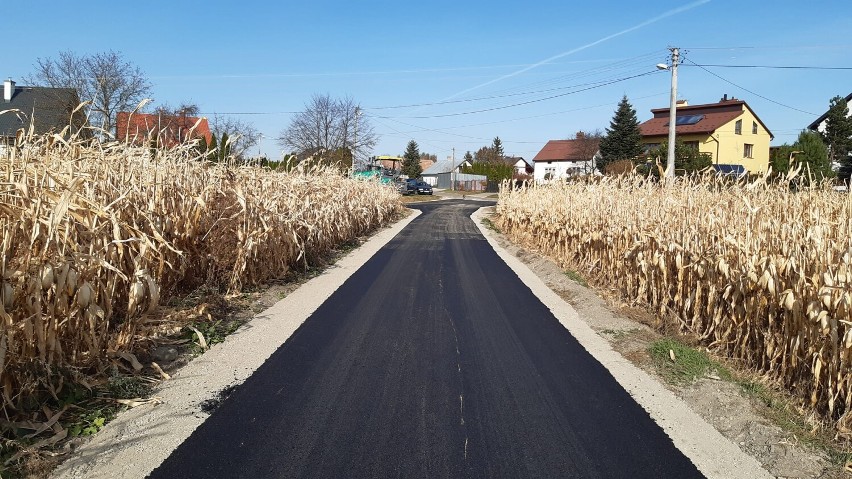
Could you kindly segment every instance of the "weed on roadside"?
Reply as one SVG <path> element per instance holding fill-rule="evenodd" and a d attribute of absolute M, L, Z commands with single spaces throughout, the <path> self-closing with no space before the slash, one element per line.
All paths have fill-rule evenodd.
<path fill-rule="evenodd" d="M 576 283 L 584 287 L 588 287 L 587 281 L 578 273 L 570 269 L 565 269 L 565 275 L 570 279 Z"/>
<path fill-rule="evenodd" d="M 744 396 L 751 398 L 764 407 L 764 415 L 779 427 L 799 441 L 815 449 L 822 450 L 832 463 L 841 466 L 852 466 L 852 444 L 837 441 L 832 426 L 811 420 L 796 404 L 794 399 L 787 394 L 781 392 L 757 378 L 750 375 L 737 375 L 732 379 L 740 388 Z"/>
<path fill-rule="evenodd" d="M 672 338 L 664 338 L 653 343 L 649 346 L 648 351 L 658 372 L 667 382 L 677 385 L 689 384 L 709 374 L 714 373 L 722 379 L 730 380 L 731 374 L 729 370 L 710 358 L 707 353 L 700 351 Z"/>
<path fill-rule="evenodd" d="M 487 228 L 497 233 L 501 233 L 501 231 L 497 225 L 489 218 L 488 217 L 484 217 L 481 219 L 481 223 Z"/>

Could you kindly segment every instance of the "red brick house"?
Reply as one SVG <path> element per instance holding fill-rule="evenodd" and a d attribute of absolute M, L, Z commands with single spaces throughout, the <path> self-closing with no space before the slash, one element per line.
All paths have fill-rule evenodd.
<path fill-rule="evenodd" d="M 116 120 L 116 138 L 120 141 L 124 141 L 139 145 L 148 145 L 151 139 L 155 139 L 159 146 L 170 148 L 194 139 L 202 139 L 209 143 L 212 139 L 212 135 L 207 118 L 182 115 L 162 114 L 157 113 L 153 114 L 118 112 Z"/>

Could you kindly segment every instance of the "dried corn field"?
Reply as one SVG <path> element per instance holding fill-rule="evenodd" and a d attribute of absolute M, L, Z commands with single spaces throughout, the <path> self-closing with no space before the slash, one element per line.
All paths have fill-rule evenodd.
<path fill-rule="evenodd" d="M 563 183 L 516 189 L 503 186 L 497 208 L 499 227 L 517 243 L 542 251 L 564 265 L 587 272 L 599 285 L 616 289 L 625 300 L 657 309 L 661 321 L 675 321 L 681 330 L 694 334 L 704 345 L 765 375 L 800 397 L 804 406 L 835 422 L 839 434 L 852 434 L 852 234 L 852 196 L 825 187 L 792 192 L 788 183 L 734 183 L 710 177 L 677 180 L 664 186 L 630 176 L 589 183 Z"/>
<path fill-rule="evenodd" d="M 253 167 L 236 167 L 197 161 L 192 147 L 156 152 L 122 145 L 90 146 L 53 137 L 23 139 L 19 147 L 0 152 L 0 227 L 2 255 L 0 271 L 0 380 L 5 417 L 38 405 L 40 398 L 61 396 L 63 385 L 84 380 L 84 373 L 94 371 L 111 358 L 127 355 L 162 298 L 207 283 L 232 292 L 287 274 L 336 247 L 393 220 L 402 210 L 395 190 L 374 182 L 345 179 L 328 169 L 298 170 L 288 173 Z"/>

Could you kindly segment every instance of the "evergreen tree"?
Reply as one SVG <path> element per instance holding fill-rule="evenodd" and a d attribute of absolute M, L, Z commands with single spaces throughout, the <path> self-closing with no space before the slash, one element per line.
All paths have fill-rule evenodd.
<path fill-rule="evenodd" d="M 470 151 L 467 151 L 464 156 L 464 160 L 469 162 L 473 164 L 474 158 Z"/>
<path fill-rule="evenodd" d="M 220 139 L 218 151 L 216 153 L 218 159 L 213 161 L 223 161 L 227 159 L 230 155 L 230 140 L 227 132 L 223 132 Z"/>
<path fill-rule="evenodd" d="M 828 147 L 829 160 L 844 163 L 850 163 L 849 152 L 852 147 L 852 118 L 849 117 L 849 109 L 846 100 L 839 95 L 831 99 L 826 121 L 825 131 L 822 137 L 825 143 Z"/>
<path fill-rule="evenodd" d="M 796 150 L 794 145 L 785 144 L 771 150 L 770 155 L 770 164 L 773 173 L 784 174 L 788 172 L 790 166 L 789 164 L 791 153 Z"/>
<path fill-rule="evenodd" d="M 465 174 L 483 175 L 486 176 L 488 181 L 498 182 L 503 180 L 512 178 L 515 170 L 513 166 L 502 163 L 489 163 L 475 163 L 471 166 L 462 168 L 461 172 Z"/>
<path fill-rule="evenodd" d="M 824 178 L 829 178 L 834 176 L 834 172 L 831 168 L 831 163 L 828 156 L 828 149 L 817 132 L 806 130 L 801 132 L 797 140 L 793 145 L 796 151 L 801 151 L 793 156 L 793 165 L 803 165 L 803 169 L 801 173 L 806 180 L 809 174 L 814 180 L 818 181 Z"/>
<path fill-rule="evenodd" d="M 611 122 L 610 127 L 606 129 L 606 136 L 600 141 L 600 149 L 601 157 L 597 163 L 598 169 L 604 173 L 606 165 L 622 160 L 632 160 L 642 153 L 641 136 L 636 112 L 625 95 L 620 102 Z"/>
<path fill-rule="evenodd" d="M 403 156 L 403 160 L 401 168 L 402 173 L 410 178 L 416 178 L 420 177 L 422 170 L 420 163 L 420 154 L 418 144 L 412 139 L 408 144 L 405 152 Z"/>
<path fill-rule="evenodd" d="M 498 161 L 502 161 L 505 155 L 504 149 L 502 145 L 502 142 L 499 137 L 495 137 L 492 143 L 491 148 L 495 158 L 494 159 Z"/>

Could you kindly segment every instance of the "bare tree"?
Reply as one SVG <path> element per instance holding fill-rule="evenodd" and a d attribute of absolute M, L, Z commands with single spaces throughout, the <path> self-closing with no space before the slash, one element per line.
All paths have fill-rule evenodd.
<path fill-rule="evenodd" d="M 47 86 L 57 88 L 76 88 L 81 101 L 91 101 L 88 109 L 91 124 L 101 127 L 108 135 L 113 133 L 117 112 L 131 110 L 151 92 L 151 85 L 140 69 L 123 58 L 122 54 L 112 51 L 81 56 L 69 51 L 59 52 L 58 58 L 37 58 L 35 66 L 35 72 L 24 79 L 29 83 L 39 86 Z"/>
<path fill-rule="evenodd" d="M 231 153 L 239 159 L 245 159 L 250 156 L 250 150 L 259 144 L 262 137 L 261 133 L 252 124 L 233 117 L 214 115 L 210 124 L 211 130 L 214 135 L 220 139 L 225 133 L 231 141 L 230 145 Z"/>
<path fill-rule="evenodd" d="M 357 162 L 362 164 L 368 161 L 368 157 L 377 140 L 377 136 L 368 120 L 359 115 L 360 108 L 352 98 L 335 99 L 327 95 L 314 95 L 305 106 L 305 110 L 295 115 L 290 124 L 278 137 L 278 141 L 281 146 L 301 154 L 307 152 L 311 154 L 325 154 L 343 149 L 353 152 Z"/>
<path fill-rule="evenodd" d="M 580 131 L 576 132 L 574 140 L 578 157 L 588 160 L 584 164 L 583 174 L 594 174 L 596 167 L 596 158 L 599 154 L 601 140 L 604 136 L 601 130 L 597 130 L 589 132 Z"/>

